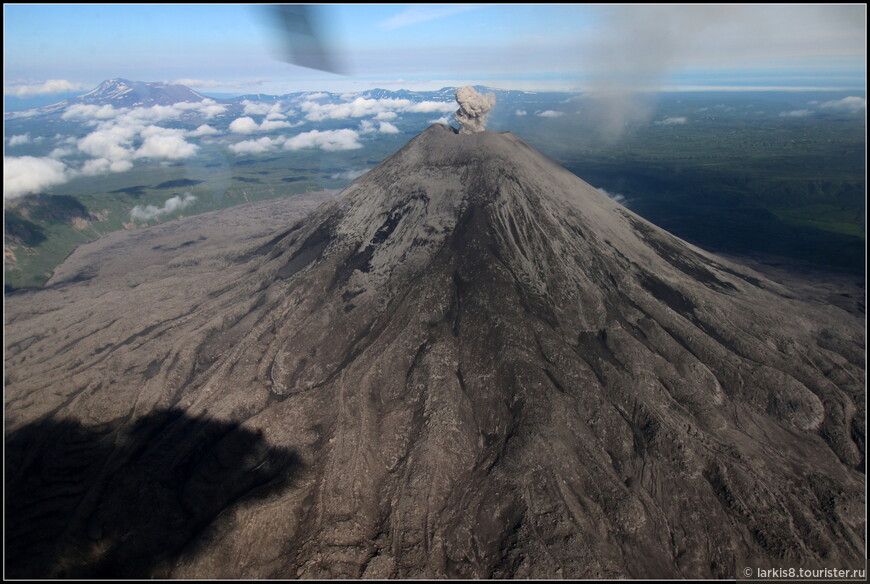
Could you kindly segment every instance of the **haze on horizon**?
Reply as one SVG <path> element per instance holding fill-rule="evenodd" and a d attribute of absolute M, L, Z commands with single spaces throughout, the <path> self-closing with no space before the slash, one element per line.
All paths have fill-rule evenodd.
<path fill-rule="evenodd" d="M 280 35 L 263 5 L 32 5 L 4 5 L 5 93 L 7 110 L 19 98 L 61 95 L 89 90 L 105 79 L 116 77 L 180 83 L 207 94 L 284 93 L 295 91 L 363 91 L 377 86 L 425 90 L 479 83 L 505 89 L 585 91 L 712 89 L 829 88 L 864 89 L 866 82 L 866 7 L 862 5 L 675 6 L 577 5 L 528 6 L 516 5 L 334 5 L 317 7 L 327 45 L 346 75 L 291 65 L 281 60 Z"/>

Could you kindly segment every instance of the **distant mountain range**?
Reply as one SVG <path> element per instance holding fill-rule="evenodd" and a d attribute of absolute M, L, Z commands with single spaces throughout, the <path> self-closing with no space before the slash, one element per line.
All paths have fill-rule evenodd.
<path fill-rule="evenodd" d="M 157 105 L 166 106 L 182 102 L 197 103 L 208 99 L 227 105 L 239 104 L 245 101 L 264 102 L 287 101 L 314 95 L 312 91 L 298 92 L 280 95 L 258 94 L 247 94 L 230 98 L 216 98 L 205 96 L 184 85 L 159 82 L 131 81 L 120 77 L 104 81 L 90 92 L 49 105 L 3 114 L 6 120 L 50 116 L 59 116 L 69 107 L 76 104 L 102 106 L 108 105 L 117 108 L 151 107 Z M 405 99 L 413 102 L 426 101 L 453 101 L 456 87 L 445 87 L 438 90 L 421 92 L 401 89 L 395 91 L 378 88 L 353 94 L 343 93 L 316 92 L 330 101 L 343 101 L 350 95 L 367 99 Z M 527 101 L 530 96 L 540 95 L 547 100 L 557 93 L 537 93 L 475 86 L 477 90 L 495 93 L 499 99 L 520 98 Z"/>
<path fill-rule="evenodd" d="M 29 118 L 35 117 L 59 115 L 69 107 L 76 104 L 100 106 L 108 105 L 116 108 L 149 107 L 156 105 L 169 105 L 181 102 L 200 102 L 208 98 L 185 86 L 158 82 L 141 82 L 118 78 L 114 78 L 103 82 L 92 90 L 82 95 L 66 99 L 50 105 L 5 114 L 5 119 Z"/>
<path fill-rule="evenodd" d="M 130 107 L 150 105 L 166 105 L 182 102 L 199 102 L 207 98 L 184 85 L 161 83 L 131 81 L 120 78 L 105 81 L 91 91 L 77 98 L 68 101 L 75 103 L 94 104 L 110 104 L 120 107 Z"/>

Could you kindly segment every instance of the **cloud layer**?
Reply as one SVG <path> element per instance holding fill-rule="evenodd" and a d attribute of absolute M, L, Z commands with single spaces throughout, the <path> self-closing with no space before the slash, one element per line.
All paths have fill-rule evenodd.
<path fill-rule="evenodd" d="M 51 79 L 44 82 L 38 83 L 14 84 L 4 87 L 4 94 L 20 98 L 38 95 L 44 95 L 84 90 L 88 88 L 85 84 L 75 83 L 66 80 L 58 79 Z"/>
<path fill-rule="evenodd" d="M 247 140 L 230 145 L 228 149 L 237 154 L 256 154 L 278 150 L 286 150 L 293 151 L 312 148 L 327 151 L 337 151 L 357 149 L 364 147 L 359 141 L 359 132 L 349 129 L 323 131 L 313 130 L 290 137 L 279 136 L 274 138 L 264 137 L 254 140 Z"/>
<path fill-rule="evenodd" d="M 668 117 L 663 120 L 657 121 L 653 124 L 660 125 L 682 125 L 687 123 L 688 119 L 683 116 L 671 116 L 673 117 Z"/>
<path fill-rule="evenodd" d="M 815 101 L 808 104 L 811 107 L 800 109 L 781 112 L 778 116 L 788 118 L 804 118 L 820 114 L 834 114 L 857 115 L 865 114 L 866 110 L 866 99 L 858 96 L 849 96 L 841 99 L 825 101 L 820 103 Z"/>
<path fill-rule="evenodd" d="M 197 154 L 199 147 L 187 141 L 188 137 L 197 137 L 217 133 L 216 129 L 206 124 L 202 124 L 192 131 L 175 128 L 167 128 L 158 124 L 186 119 L 190 114 L 206 119 L 211 119 L 226 111 L 226 107 L 210 100 L 197 103 L 182 102 L 167 106 L 157 105 L 145 108 L 114 108 L 108 105 L 101 106 L 82 104 L 75 104 L 67 108 L 62 118 L 67 120 L 83 122 L 95 126 L 94 130 L 76 142 L 77 153 L 92 157 L 82 167 L 81 174 L 89 175 L 130 170 L 135 160 L 143 159 L 166 160 L 177 160 L 191 157 Z"/>
<path fill-rule="evenodd" d="M 456 106 L 451 102 L 431 101 L 414 102 L 410 100 L 387 98 L 377 99 L 361 97 L 357 97 L 352 100 L 338 103 L 321 103 L 314 99 L 309 99 L 299 104 L 299 109 L 303 112 L 305 119 L 311 122 L 367 117 L 388 116 L 395 116 L 401 113 L 446 113 L 454 111 Z"/>
<path fill-rule="evenodd" d="M 6 197 L 17 197 L 62 183 L 76 177 L 127 172 L 140 160 L 175 161 L 195 157 L 200 151 L 199 139 L 210 140 L 225 133 L 230 152 L 242 155 L 284 150 L 319 149 L 325 151 L 362 149 L 361 136 L 371 134 L 401 134 L 395 122 L 404 114 L 442 114 L 454 111 L 455 105 L 444 101 L 413 101 L 406 99 L 374 98 L 351 94 L 339 96 L 309 92 L 294 98 L 276 101 L 243 101 L 235 119 L 226 117 L 231 108 L 209 99 L 194 103 L 182 102 L 169 105 L 118 108 L 111 105 L 71 104 L 61 114 L 63 121 L 81 123 L 89 132 L 75 139 L 55 137 L 45 157 L 6 158 Z M 313 129 L 294 135 L 270 135 L 254 139 L 237 139 L 256 134 L 270 134 L 302 125 L 363 118 L 357 129 Z M 7 139 L 7 146 L 18 147 L 45 138 L 21 134 Z"/>
<path fill-rule="evenodd" d="M 94 129 L 79 139 L 60 136 L 54 138 L 55 146 L 46 157 L 4 157 L 4 199 L 15 198 L 66 182 L 76 177 L 129 171 L 138 160 L 178 160 L 193 157 L 198 153 L 200 147 L 187 139 L 220 133 L 212 126 L 202 123 L 193 131 L 166 127 L 161 124 L 195 120 L 211 120 L 227 111 L 227 107 L 207 99 L 198 103 L 182 102 L 167 106 L 161 105 L 139 108 L 115 108 L 110 105 L 74 104 L 67 107 L 61 117 L 64 121 L 79 122 Z M 27 134 L 11 137 L 8 142 L 9 146 L 17 146 L 45 138 L 31 139 Z"/>
<path fill-rule="evenodd" d="M 279 120 L 265 119 L 262 123 L 258 124 L 254 119 L 249 116 L 243 116 L 232 121 L 229 126 L 229 131 L 238 134 L 250 134 L 260 132 L 267 132 L 286 128 L 290 128 L 299 124 Z"/>
<path fill-rule="evenodd" d="M 50 158 L 40 157 L 24 156 L 22 157 L 4 157 L 4 200 L 9 200 L 33 193 L 37 193 L 48 187 L 66 182 L 69 177 L 69 170 L 64 163 Z"/>
<path fill-rule="evenodd" d="M 826 111 L 833 112 L 856 114 L 866 111 L 866 99 L 861 97 L 853 96 L 848 97 L 837 100 L 828 101 L 820 104 L 819 108 Z"/>

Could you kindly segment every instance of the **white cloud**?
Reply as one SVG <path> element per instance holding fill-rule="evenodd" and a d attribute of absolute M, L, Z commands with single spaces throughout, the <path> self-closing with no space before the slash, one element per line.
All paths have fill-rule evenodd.
<path fill-rule="evenodd" d="M 185 111 L 194 111 L 204 115 L 208 120 L 227 111 L 227 106 L 219 104 L 211 99 L 205 99 L 199 102 L 180 102 L 173 105 L 172 107 Z"/>
<path fill-rule="evenodd" d="M 813 106 L 818 111 L 829 113 L 860 114 L 866 111 L 866 99 L 858 96 L 851 96 L 840 99 L 823 102 L 813 101 L 808 102 L 808 105 Z M 800 109 L 791 111 L 781 112 L 778 116 L 785 117 L 799 118 L 809 116 L 813 114 L 815 110 L 805 109 Z"/>
<path fill-rule="evenodd" d="M 217 104 L 206 104 L 205 102 L 201 102 L 199 111 L 209 119 L 218 115 L 225 113 L 227 108 L 225 106 Z"/>
<path fill-rule="evenodd" d="M 272 103 L 264 102 L 254 102 L 249 100 L 245 100 L 241 102 L 244 107 L 243 112 L 246 115 L 267 115 L 281 112 L 283 105 L 281 102 Z"/>
<path fill-rule="evenodd" d="M 262 122 L 258 128 L 259 131 L 265 132 L 272 131 L 278 129 L 289 128 L 299 124 L 294 124 L 290 122 L 284 121 L 278 121 L 267 119 Z"/>
<path fill-rule="evenodd" d="M 446 115 L 437 119 L 431 120 L 430 119 L 428 123 L 433 124 L 443 124 L 448 125 L 450 124 L 452 120 L 451 116 L 447 115 Z"/>
<path fill-rule="evenodd" d="M 367 120 L 363 120 L 359 126 L 359 133 L 364 134 L 377 132 L 385 134 L 395 134 L 400 133 L 400 130 L 393 124 L 389 122 L 379 122 L 377 127 L 374 122 Z"/>
<path fill-rule="evenodd" d="M 266 132 L 284 128 L 289 128 L 298 125 L 285 121 L 264 120 L 261 124 L 257 124 L 255 120 L 247 115 L 236 119 L 229 125 L 229 129 L 232 133 L 243 134 L 251 134 L 257 132 Z"/>
<path fill-rule="evenodd" d="M 536 112 L 536 116 L 547 118 L 554 118 L 561 117 L 565 113 L 552 110 L 546 110 L 542 111 Z"/>
<path fill-rule="evenodd" d="M 135 206 L 131 211 L 131 218 L 143 221 L 148 221 L 169 214 L 187 207 L 198 199 L 189 193 L 184 193 L 183 197 L 177 195 L 167 200 L 162 207 L 151 205 L 144 206 L 140 205 Z"/>
<path fill-rule="evenodd" d="M 380 122 L 379 129 L 379 133 L 392 134 L 396 134 L 400 132 L 400 131 L 396 126 L 391 123 L 387 122 Z"/>
<path fill-rule="evenodd" d="M 168 106 L 156 105 L 145 108 L 135 108 L 124 114 L 126 121 L 149 122 L 160 122 L 179 119 L 187 108 L 183 107 L 181 103 Z"/>
<path fill-rule="evenodd" d="M 229 126 L 230 133 L 249 134 L 258 130 L 258 124 L 251 117 L 245 116 L 236 119 L 231 122 Z"/>
<path fill-rule="evenodd" d="M 121 162 L 128 162 L 134 159 L 147 158 L 174 160 L 191 157 L 198 151 L 198 147 L 185 141 L 185 130 L 164 128 L 156 125 L 144 126 L 126 115 L 115 121 L 102 123 L 96 130 L 78 141 L 77 146 L 80 151 L 97 159 L 82 170 L 88 174 L 97 174 L 102 169 L 108 172 L 119 172 L 130 168 L 132 164 L 115 164 Z M 134 148 L 134 143 L 139 139 L 143 140 L 139 148 Z"/>
<path fill-rule="evenodd" d="M 365 168 L 357 170 L 350 170 L 330 175 L 330 180 L 351 180 L 351 181 L 368 172 L 372 168 Z"/>
<path fill-rule="evenodd" d="M 176 160 L 193 156 L 198 152 L 198 146 L 187 142 L 184 138 L 218 134 L 218 130 L 207 124 L 202 124 L 192 131 L 161 127 L 163 122 L 199 115 L 209 119 L 226 111 L 226 107 L 207 99 L 198 103 L 181 102 L 171 105 L 156 105 L 145 108 L 124 108 L 116 109 L 108 105 L 103 106 L 76 104 L 68 107 L 62 118 L 73 120 L 81 120 L 97 127 L 94 131 L 75 142 L 78 150 L 93 158 L 83 163 L 80 173 L 87 175 L 114 172 L 122 172 L 132 168 L 134 160 L 146 158 L 168 160 Z M 70 154 L 66 148 L 58 148 L 53 151 L 51 156 L 56 158 Z"/>
<path fill-rule="evenodd" d="M 236 143 L 229 146 L 230 150 L 237 154 L 257 154 L 273 150 L 281 146 L 287 140 L 282 137 L 273 139 L 268 137 L 263 137 L 256 140 L 248 140 Z"/>
<path fill-rule="evenodd" d="M 35 95 L 42 95 L 77 91 L 87 89 L 85 85 L 64 80 L 51 79 L 41 83 L 21 84 L 12 85 L 4 88 L 4 94 L 19 97 L 27 97 Z"/>
<path fill-rule="evenodd" d="M 74 104 L 69 106 L 61 117 L 66 120 L 101 120 L 112 119 L 129 110 L 122 108 L 116 109 L 110 105 L 104 105 L 100 106 L 88 104 Z"/>
<path fill-rule="evenodd" d="M 50 158 L 25 156 L 23 157 L 4 157 L 4 200 L 17 198 L 32 193 L 37 193 L 50 186 L 66 182 L 70 178 L 69 170 L 64 163 Z"/>
<path fill-rule="evenodd" d="M 819 105 L 820 108 L 828 111 L 841 112 L 856 114 L 866 111 L 866 100 L 867 99 L 855 96 L 850 96 L 842 99 L 824 102 Z"/>
<path fill-rule="evenodd" d="M 16 146 L 26 144 L 31 141 L 29 133 L 25 133 L 26 134 L 12 136 L 8 140 L 8 146 Z"/>
<path fill-rule="evenodd" d="M 106 158 L 97 158 L 86 161 L 79 171 L 80 174 L 87 176 L 124 172 L 133 168 L 133 163 L 129 160 L 110 160 Z"/>
<path fill-rule="evenodd" d="M 616 202 L 626 206 L 627 200 L 625 196 L 621 194 L 615 193 L 611 193 L 602 188 L 597 189 L 602 193 Z"/>
<path fill-rule="evenodd" d="M 48 155 L 49 158 L 57 159 L 69 156 L 75 154 L 75 150 L 73 148 L 65 147 L 57 147 L 51 151 Z"/>
<path fill-rule="evenodd" d="M 805 117 L 810 116 L 812 112 L 806 109 L 800 110 L 794 110 L 786 112 L 782 112 L 778 115 L 781 117 Z"/>
<path fill-rule="evenodd" d="M 210 119 L 226 111 L 226 106 L 218 104 L 213 100 L 207 99 L 200 102 L 181 102 L 170 105 L 155 105 L 150 107 L 132 108 L 114 108 L 110 105 L 74 104 L 68 107 L 62 116 L 63 119 L 89 121 L 114 119 L 121 123 L 153 123 L 179 119 L 189 112 L 197 113 Z"/>
<path fill-rule="evenodd" d="M 218 134 L 220 132 L 212 126 L 206 124 L 202 124 L 195 130 L 191 131 L 187 133 L 188 136 L 195 137 Z"/>
<path fill-rule="evenodd" d="M 308 100 L 300 104 L 300 108 L 305 114 L 306 119 L 315 122 L 327 119 L 343 119 L 376 116 L 383 114 L 395 114 L 404 112 L 413 113 L 451 112 L 457 108 L 456 103 L 432 101 L 415 102 L 405 99 L 372 99 L 349 96 L 350 100 L 340 103 L 320 103 Z"/>
<path fill-rule="evenodd" d="M 687 123 L 687 117 L 678 116 L 676 117 L 669 117 L 663 120 L 654 122 L 657 125 L 681 125 Z"/>
<path fill-rule="evenodd" d="M 156 125 L 150 125 L 139 130 L 139 135 L 144 138 L 148 138 L 154 136 L 183 136 L 186 132 L 185 130 L 174 128 L 167 128 Z"/>
<path fill-rule="evenodd" d="M 134 158 L 153 158 L 174 160 L 191 157 L 198 151 L 198 146 L 186 142 L 183 137 L 184 131 L 164 128 L 157 126 L 150 126 L 139 134 L 144 138 L 144 142 L 134 154 Z"/>
<path fill-rule="evenodd" d="M 373 119 L 380 121 L 390 121 L 395 119 L 399 116 L 396 112 L 390 111 L 384 111 L 386 112 L 381 112 L 375 115 Z"/>
<path fill-rule="evenodd" d="M 133 140 L 137 134 L 137 130 L 133 128 L 119 125 L 108 125 L 89 134 L 77 142 L 78 149 L 86 154 L 98 158 L 106 158 L 113 161 L 129 159 L 132 155 L 131 149 Z"/>
<path fill-rule="evenodd" d="M 243 113 L 246 115 L 265 115 L 269 113 L 276 104 L 272 104 L 260 102 L 252 102 L 248 100 L 242 101 L 243 109 Z"/>
<path fill-rule="evenodd" d="M 374 115 L 386 110 L 381 105 L 378 100 L 359 97 L 350 102 L 335 104 L 328 103 L 324 104 L 308 101 L 301 104 L 302 111 L 307 113 L 306 118 L 310 121 L 321 121 L 327 119 L 345 119 L 353 117 L 362 117 L 370 115 Z"/>
<path fill-rule="evenodd" d="M 515 115 L 518 116 L 525 116 L 527 115 L 527 111 L 525 110 L 518 109 L 515 111 Z"/>
<path fill-rule="evenodd" d="M 385 134 L 393 134 L 400 133 L 400 130 L 393 124 L 389 122 L 379 122 L 377 126 L 373 121 L 366 120 L 360 121 L 358 133 L 365 134 L 377 132 Z"/>
<path fill-rule="evenodd" d="M 425 101 L 413 103 L 399 110 L 404 112 L 417 113 L 451 112 L 457 110 L 457 104 L 453 102 Z M 396 100 L 399 101 L 408 101 L 406 100 Z"/>
<path fill-rule="evenodd" d="M 339 130 L 332 130 L 322 131 L 314 130 L 300 134 L 288 139 L 284 144 L 284 148 L 288 150 L 296 150 L 308 148 L 319 148 L 328 151 L 334 151 L 356 149 L 363 147 L 358 141 L 359 135 L 356 131 L 348 129 L 343 129 Z"/>

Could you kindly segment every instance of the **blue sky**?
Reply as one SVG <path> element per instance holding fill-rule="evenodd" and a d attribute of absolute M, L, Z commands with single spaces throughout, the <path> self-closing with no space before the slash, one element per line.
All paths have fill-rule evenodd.
<path fill-rule="evenodd" d="M 864 88 L 866 83 L 866 9 L 864 5 L 675 6 L 575 5 L 333 5 L 320 7 L 333 55 L 343 64 L 346 75 L 317 71 L 280 61 L 277 28 L 262 6 L 241 5 L 4 5 L 4 94 L 16 97 L 91 88 L 107 78 L 120 77 L 143 81 L 181 81 L 205 93 L 282 93 L 305 90 L 360 91 L 374 87 L 429 89 L 474 82 L 508 89 L 598 90 L 613 87 L 643 89 L 810 87 Z"/>

